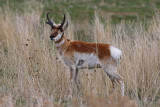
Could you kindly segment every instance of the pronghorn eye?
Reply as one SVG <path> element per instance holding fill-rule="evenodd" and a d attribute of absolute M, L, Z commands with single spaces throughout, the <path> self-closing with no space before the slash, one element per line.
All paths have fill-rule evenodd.
<path fill-rule="evenodd" d="M 56 28 L 55 27 L 54 25 L 52 28 L 51 26 L 51 31 Z"/>
<path fill-rule="evenodd" d="M 54 29 L 52 26 L 51 31 Z"/>
<path fill-rule="evenodd" d="M 64 31 L 61 27 L 60 31 L 63 32 Z"/>

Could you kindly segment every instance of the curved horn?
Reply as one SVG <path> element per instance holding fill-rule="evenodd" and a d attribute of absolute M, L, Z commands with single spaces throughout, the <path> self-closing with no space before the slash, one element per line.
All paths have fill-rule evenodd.
<path fill-rule="evenodd" d="M 62 22 L 59 28 L 61 29 L 63 26 L 65 22 L 66 17 L 64 13 L 64 17 Z"/>
<path fill-rule="evenodd" d="M 46 16 L 48 21 L 49 22 L 45 22 L 48 24 L 52 27 L 53 27 L 53 23 L 49 18 L 49 14 L 52 12 L 48 12 Z"/>

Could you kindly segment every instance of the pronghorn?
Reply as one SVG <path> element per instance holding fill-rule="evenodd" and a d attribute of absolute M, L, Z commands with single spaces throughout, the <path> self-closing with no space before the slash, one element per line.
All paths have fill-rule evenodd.
<path fill-rule="evenodd" d="M 51 26 L 51 32 L 50 39 L 54 41 L 56 47 L 59 53 L 62 57 L 65 63 L 70 69 L 70 79 L 76 83 L 78 82 L 78 71 L 79 69 L 88 68 L 97 68 L 95 67 L 103 68 L 103 69 L 109 77 L 112 82 L 113 86 L 114 89 L 115 87 L 115 83 L 117 82 L 121 85 L 122 95 L 124 95 L 124 82 L 122 77 L 118 74 L 117 69 L 117 65 L 121 57 L 122 53 L 122 51 L 108 44 L 98 43 L 91 43 L 80 41 L 72 41 L 68 39 L 64 32 L 68 26 L 68 22 L 65 23 L 65 13 L 63 20 L 61 24 L 56 24 L 53 20 L 53 23 L 49 18 L 49 13 L 51 12 L 48 12 L 46 16 L 48 21 L 49 22 L 45 22 Z"/>

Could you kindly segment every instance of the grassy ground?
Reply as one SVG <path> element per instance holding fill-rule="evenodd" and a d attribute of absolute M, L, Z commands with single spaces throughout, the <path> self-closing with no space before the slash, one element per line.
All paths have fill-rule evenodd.
<path fill-rule="evenodd" d="M 107 17 L 108 20 L 104 22 L 102 19 L 107 16 L 102 16 L 109 11 L 99 11 L 99 9 L 103 9 L 104 5 L 98 1 L 88 1 L 84 0 L 78 3 L 78 1 L 68 1 L 68 3 L 61 1 L 52 1 L 48 2 L 44 1 L 31 1 L 15 0 L 14 2 L 10 0 L 7 6 L 3 4 L 7 1 L 0 0 L 0 17 L 0 106 L 5 107 L 5 106 L 12 107 L 43 107 L 62 106 L 69 107 L 71 106 L 76 107 L 80 106 L 85 107 L 137 107 L 137 106 L 144 107 L 158 107 L 160 103 L 160 35 L 160 14 L 158 13 L 153 17 L 154 12 L 147 12 L 146 8 L 141 14 L 143 18 L 146 14 L 149 14 L 147 28 L 140 19 L 133 22 L 127 22 L 123 21 L 116 24 L 112 24 L 110 18 Z M 65 4 L 65 12 L 69 14 L 67 16 L 69 23 L 69 27 L 66 32 L 69 39 L 75 39 L 89 41 L 93 42 L 94 41 L 108 43 L 123 50 L 123 57 L 121 62 L 118 67 L 118 72 L 123 76 L 125 83 L 125 98 L 118 94 L 120 91 L 119 87 L 118 85 L 116 93 L 112 93 L 112 85 L 108 77 L 102 69 L 84 70 L 80 70 L 79 78 L 81 82 L 82 86 L 80 90 L 73 90 L 70 86 L 69 71 L 68 67 L 66 67 L 54 48 L 54 44 L 49 40 L 50 31 L 50 27 L 45 24 L 44 13 L 51 9 L 63 10 L 62 8 Z M 104 1 L 112 4 L 107 7 L 117 12 L 126 12 L 125 9 L 119 9 L 126 3 L 126 10 L 130 13 L 127 7 L 131 6 L 130 2 L 115 2 L 111 1 Z M 149 10 L 153 11 L 153 7 L 158 4 L 158 1 L 141 1 L 135 0 L 135 6 L 140 3 L 142 4 L 148 5 Z M 96 13 L 94 11 L 94 4 L 101 6 Z M 75 5 L 80 5 L 84 6 L 89 5 L 87 10 L 77 6 Z M 92 11 L 90 16 L 88 13 L 84 14 L 83 11 L 87 11 Z M 77 9 L 71 9 L 67 8 L 67 5 L 72 6 Z M 85 23 L 81 23 L 77 20 L 80 18 Z M 56 7 L 50 7 L 53 3 Z M 77 11 L 82 12 L 82 14 L 78 14 Z M 120 8 L 116 10 L 113 8 L 115 7 Z M 118 3 L 118 7 L 114 5 Z M 83 34 L 79 33 L 83 30 Z M 57 17 L 55 20 L 59 21 Z M 76 14 L 80 15 L 75 17 Z"/>

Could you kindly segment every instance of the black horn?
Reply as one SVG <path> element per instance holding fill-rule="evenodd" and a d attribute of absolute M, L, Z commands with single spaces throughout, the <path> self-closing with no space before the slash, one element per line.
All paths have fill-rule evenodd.
<path fill-rule="evenodd" d="M 64 17 L 62 22 L 59 28 L 61 29 L 63 26 L 65 22 L 66 17 L 64 13 Z"/>
<path fill-rule="evenodd" d="M 45 22 L 48 24 L 52 27 L 53 27 L 53 23 L 49 18 L 49 14 L 52 12 L 48 12 L 46 16 L 48 21 L 49 22 Z"/>

